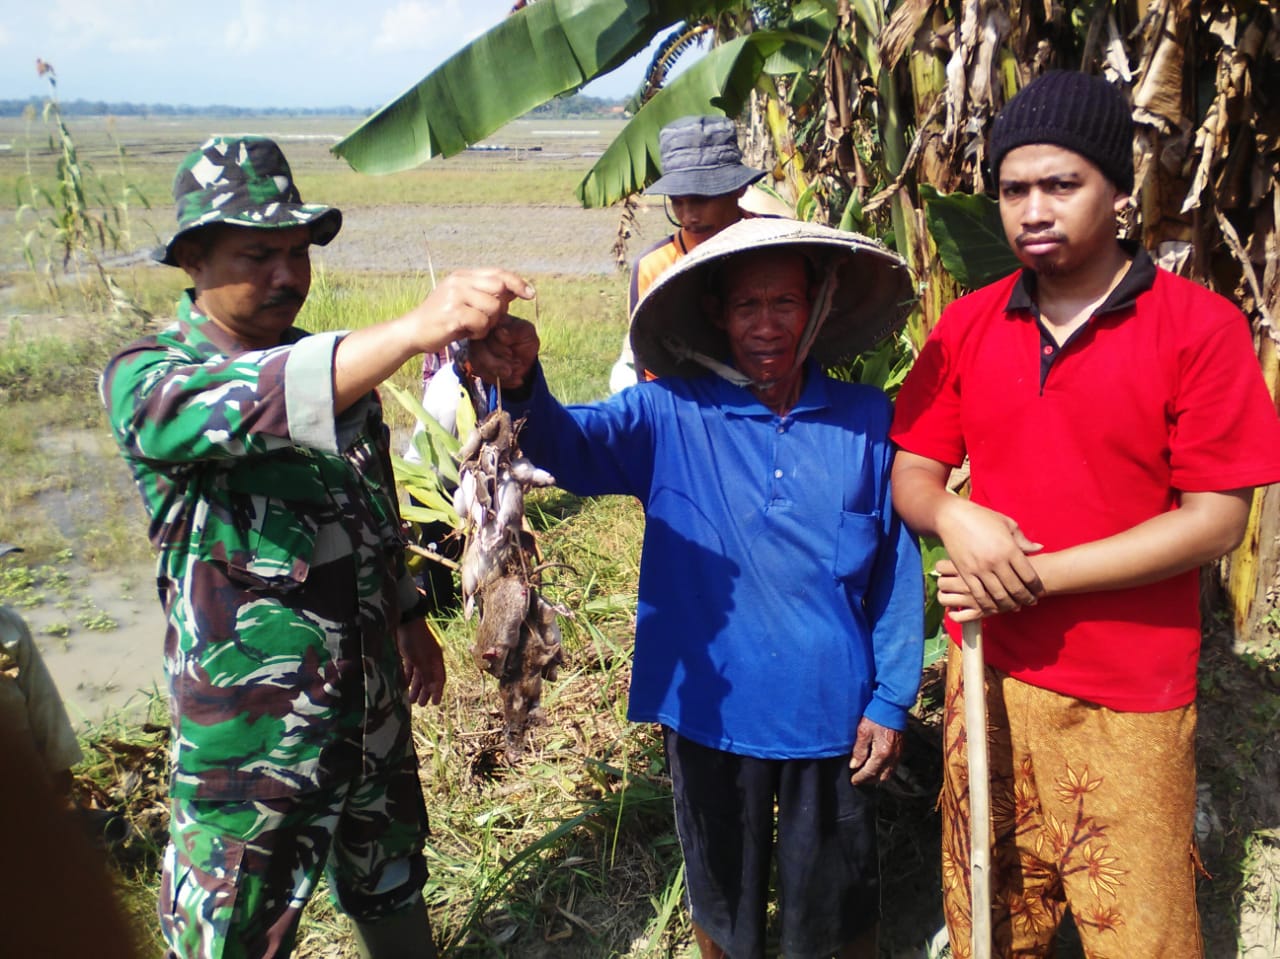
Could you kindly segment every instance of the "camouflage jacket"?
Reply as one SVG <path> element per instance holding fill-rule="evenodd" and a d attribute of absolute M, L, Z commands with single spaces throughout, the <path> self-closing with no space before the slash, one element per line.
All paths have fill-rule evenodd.
<path fill-rule="evenodd" d="M 388 436 L 376 395 L 371 393 L 335 420 L 331 368 L 340 333 L 312 335 L 290 328 L 279 347 L 248 352 L 237 349 L 231 337 L 196 311 L 188 290 L 174 325 L 125 348 L 110 361 L 99 385 L 110 423 L 150 515 L 150 539 L 158 552 L 157 587 L 167 615 L 165 649 L 172 727 L 172 794 L 197 799 L 267 798 L 331 787 L 367 765 L 402 760 L 408 747 L 407 708 L 393 626 L 417 595 L 404 565 L 403 542 L 388 453 Z"/>

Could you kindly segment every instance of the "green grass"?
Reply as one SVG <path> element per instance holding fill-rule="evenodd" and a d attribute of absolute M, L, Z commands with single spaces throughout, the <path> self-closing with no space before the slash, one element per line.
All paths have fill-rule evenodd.
<path fill-rule="evenodd" d="M 378 177 L 360 175 L 335 159 L 319 167 L 294 172 L 304 199 L 317 198 L 330 205 L 355 207 L 408 203 L 457 206 L 480 205 L 578 205 L 573 193 L 583 174 L 581 170 L 533 158 L 520 165 L 466 157 L 428 164 L 410 171 Z M 172 170 L 144 167 L 138 175 L 101 172 L 98 181 L 111 202 L 120 202 L 126 187 L 131 188 L 129 211 L 131 219 L 161 227 L 172 220 Z M 31 190 L 55 192 L 57 182 L 51 170 L 44 170 L 45 157 L 38 157 L 31 176 L 0 164 L 0 209 L 16 209 L 22 204 L 31 202 Z"/>
<path fill-rule="evenodd" d="M 510 311 L 537 323 L 541 341 L 541 359 L 554 390 L 564 402 L 580 402 L 600 398 L 608 394 L 608 374 L 625 334 L 625 294 L 621 280 L 614 278 L 543 275 L 527 276 L 538 292 L 537 302 L 515 301 Z M 362 328 L 409 311 L 431 292 L 430 278 L 424 274 L 413 276 L 382 276 L 317 270 L 313 278 L 312 291 L 297 324 L 313 332 Z M 410 361 L 390 379 L 396 385 L 420 396 L 421 361 Z M 394 403 L 386 403 L 387 416 L 394 429 L 409 429 L 412 425 L 410 415 Z"/>
<path fill-rule="evenodd" d="M 573 191 L 582 177 L 581 171 L 533 160 L 517 169 L 508 163 L 468 162 L 471 158 L 461 160 L 428 164 L 418 169 L 384 177 L 363 176 L 346 169 L 312 174 L 298 181 L 306 197 L 317 197 L 332 205 L 353 207 L 398 203 L 415 203 L 433 206 L 516 205 L 577 206 Z"/>
<path fill-rule="evenodd" d="M 36 400 L 61 396 L 85 397 L 92 391 L 97 372 L 108 357 L 113 344 L 97 330 L 71 321 L 46 325 L 10 323 L 7 334 L 0 342 L 0 391 L 10 399 Z M 15 437 L 16 443 L 25 441 Z"/>

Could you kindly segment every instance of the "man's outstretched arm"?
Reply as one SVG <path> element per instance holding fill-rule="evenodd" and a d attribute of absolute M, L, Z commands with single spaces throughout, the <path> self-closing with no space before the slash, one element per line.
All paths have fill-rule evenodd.
<path fill-rule="evenodd" d="M 393 373 L 411 356 L 437 350 L 458 339 L 483 338 L 506 318 L 507 305 L 515 298 L 529 299 L 535 294 L 532 286 L 515 274 L 501 269 L 458 270 L 451 274 L 420 304 L 401 317 L 351 332 L 338 345 L 333 359 L 334 413 L 340 414 Z"/>

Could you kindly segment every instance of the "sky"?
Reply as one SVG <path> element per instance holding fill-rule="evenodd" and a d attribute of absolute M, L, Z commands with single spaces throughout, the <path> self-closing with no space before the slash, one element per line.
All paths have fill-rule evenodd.
<path fill-rule="evenodd" d="M 39 57 L 55 67 L 59 98 L 120 102 L 311 108 L 346 106 L 372 109 L 393 99 L 461 47 L 503 19 L 513 0 L 130 0 L 0 0 L 0 99 L 44 98 L 49 92 L 47 81 L 36 76 L 35 61 Z M 622 98 L 631 95 L 649 59 L 644 52 L 613 73 L 592 83 L 582 92 L 599 97 Z"/>

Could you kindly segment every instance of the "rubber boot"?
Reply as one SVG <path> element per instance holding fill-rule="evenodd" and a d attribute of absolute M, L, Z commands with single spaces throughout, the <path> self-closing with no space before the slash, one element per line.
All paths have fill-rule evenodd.
<path fill-rule="evenodd" d="M 353 922 L 357 950 L 362 959 L 436 959 L 437 955 L 425 902 L 420 899 L 407 908 L 377 921 L 369 922 Z"/>

